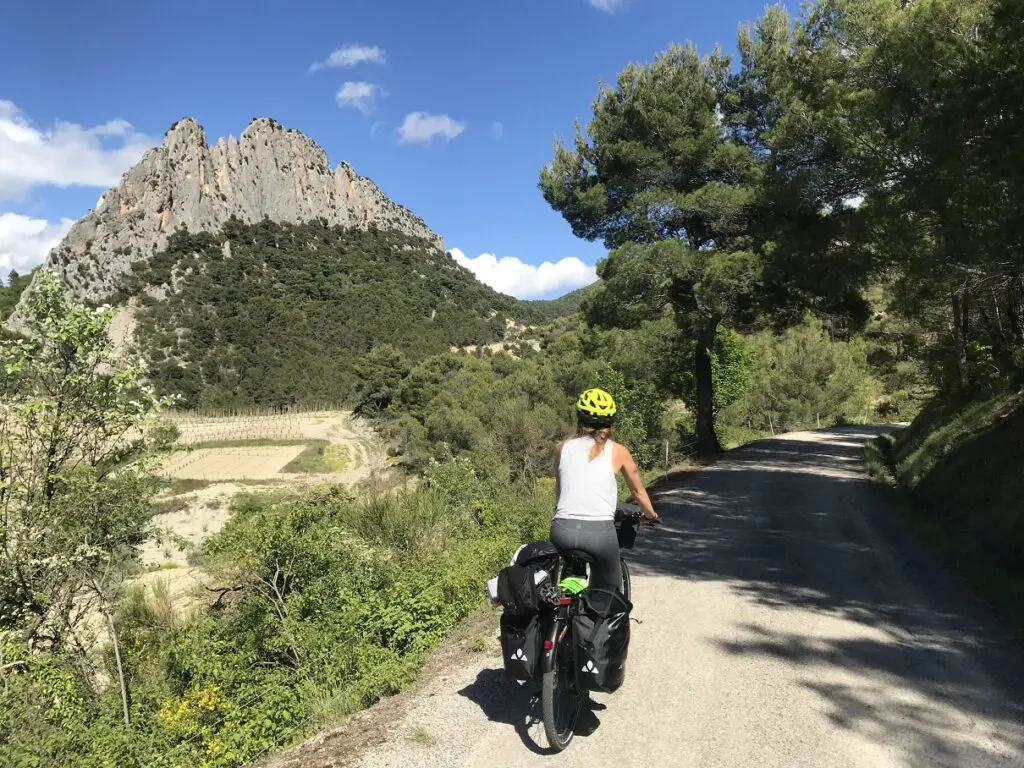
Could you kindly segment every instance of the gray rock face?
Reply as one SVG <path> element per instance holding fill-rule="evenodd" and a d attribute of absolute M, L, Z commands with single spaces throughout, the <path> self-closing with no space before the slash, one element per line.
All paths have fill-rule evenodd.
<path fill-rule="evenodd" d="M 249 224 L 268 218 L 280 222 L 300 222 L 323 218 L 331 225 L 367 228 L 372 225 L 421 237 L 443 248 L 442 240 L 416 215 L 389 199 L 371 180 L 360 176 L 344 162 L 332 173 L 325 152 L 316 142 L 297 131 L 287 130 L 271 119 L 259 118 L 250 123 L 237 141 L 233 136 L 209 148 L 202 126 L 188 117 L 170 128 L 162 145 L 148 151 L 140 162 L 123 176 L 119 185 L 103 193 L 94 209 L 79 220 L 46 258 L 45 267 L 56 272 L 74 301 L 101 301 L 113 293 L 134 262 L 148 257 L 164 248 L 170 235 L 182 226 L 191 231 L 217 231 L 232 215 Z M 17 329 L 21 322 L 17 309 L 8 324 Z"/>

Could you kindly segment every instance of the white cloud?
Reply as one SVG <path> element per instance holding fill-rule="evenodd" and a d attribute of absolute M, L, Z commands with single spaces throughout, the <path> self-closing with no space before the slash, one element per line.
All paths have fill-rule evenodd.
<path fill-rule="evenodd" d="M 491 135 L 493 140 L 499 141 L 503 138 L 504 134 L 504 125 L 500 121 L 496 121 L 491 124 Z"/>
<path fill-rule="evenodd" d="M 370 131 L 370 135 L 371 139 L 375 138 L 376 134 L 378 130 L 386 125 L 386 121 L 375 121 L 371 127 Z"/>
<path fill-rule="evenodd" d="M 609 13 L 613 13 L 625 6 L 627 0 L 586 0 L 590 5 L 599 10 Z"/>
<path fill-rule="evenodd" d="M 23 274 L 43 261 L 48 252 L 57 245 L 73 224 L 72 220 L 64 219 L 56 223 L 8 212 L 0 213 L 0 278 L 5 280 L 10 269 L 14 269 Z"/>
<path fill-rule="evenodd" d="M 138 132 L 126 120 L 116 119 L 94 127 L 86 127 L 73 123 L 58 121 L 52 130 L 45 131 L 35 128 L 26 115 L 12 102 L 0 100 L 0 199 L 15 197 L 36 185 L 110 187 L 117 183 L 122 173 L 137 163 L 148 148 L 156 145 L 158 140 Z"/>
<path fill-rule="evenodd" d="M 310 66 L 309 71 L 311 73 L 330 68 L 352 67 L 364 63 L 369 63 L 381 65 L 386 64 L 386 52 L 377 46 L 363 46 L 355 44 L 351 44 L 335 50 L 324 60 L 315 62 Z"/>
<path fill-rule="evenodd" d="M 352 107 L 357 109 L 365 115 L 372 113 L 376 107 L 376 100 L 378 96 L 383 97 L 387 95 L 380 86 L 370 83 L 349 81 L 344 83 L 337 93 L 336 98 L 339 107 Z"/>
<path fill-rule="evenodd" d="M 590 284 L 598 280 L 595 267 L 587 265 L 576 257 L 567 257 L 555 262 L 545 262 L 539 265 L 526 264 L 516 257 L 497 258 L 494 254 L 484 253 L 474 258 L 468 258 L 459 248 L 452 248 L 449 253 L 457 263 L 469 269 L 482 282 L 498 291 L 520 298 L 534 298 L 557 292 L 567 292 Z"/>
<path fill-rule="evenodd" d="M 442 137 L 448 140 L 454 139 L 465 130 L 466 124 L 457 121 L 446 115 L 433 115 L 423 112 L 414 112 L 406 115 L 402 125 L 398 129 L 400 143 L 430 143 L 435 137 Z"/>
<path fill-rule="evenodd" d="M 863 194 L 858 194 L 846 198 L 842 200 L 843 207 L 849 209 L 859 209 L 864 202 L 865 198 Z"/>

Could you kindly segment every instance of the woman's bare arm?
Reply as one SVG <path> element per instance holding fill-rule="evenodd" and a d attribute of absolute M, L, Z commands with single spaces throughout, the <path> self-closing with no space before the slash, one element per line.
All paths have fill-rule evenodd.
<path fill-rule="evenodd" d="M 560 457 L 564 442 L 559 442 L 555 448 L 553 458 L 553 475 L 555 479 L 555 492 L 556 504 L 560 494 L 560 475 L 559 471 L 560 463 Z"/>
<path fill-rule="evenodd" d="M 616 442 L 615 449 L 618 455 L 614 457 L 636 502 L 642 509 L 646 518 L 650 520 L 656 520 L 658 516 L 653 507 L 635 462 L 629 450 Z"/>

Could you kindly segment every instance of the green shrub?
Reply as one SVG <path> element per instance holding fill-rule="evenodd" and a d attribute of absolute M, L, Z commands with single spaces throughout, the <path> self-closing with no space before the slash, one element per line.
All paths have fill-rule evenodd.
<path fill-rule="evenodd" d="M 422 490 L 355 498 L 343 489 L 325 486 L 301 495 L 271 494 L 238 496 L 226 527 L 203 544 L 207 568 L 225 584 L 239 587 L 217 606 L 185 622 L 173 614 L 161 589 L 126 591 L 116 617 L 131 697 L 132 730 L 127 732 L 120 720 L 119 697 L 109 688 L 93 695 L 69 659 L 56 653 L 25 657 L 29 666 L 18 674 L 6 674 L 0 693 L 0 735 L 13 758 L 2 765 L 32 766 L 62 763 L 89 766 L 239 766 L 308 734 L 328 719 L 361 708 L 404 687 L 414 676 L 426 653 L 483 600 L 483 586 L 520 543 L 545 536 L 553 503 L 549 483 L 536 490 L 484 490 L 465 459 L 433 465 Z M 15 643 L 5 650 L 5 659 L 22 652 Z M 106 674 L 114 668 L 108 653 Z"/>
<path fill-rule="evenodd" d="M 776 337 L 766 331 L 748 338 L 754 363 L 749 384 L 735 400 L 722 408 L 719 414 L 719 424 L 726 428 L 741 427 L 749 433 L 775 433 L 840 424 L 864 424 L 877 418 L 875 405 L 879 398 L 880 386 L 873 376 L 867 360 L 867 346 L 863 340 L 833 341 L 818 320 L 809 317 L 805 322 Z"/>

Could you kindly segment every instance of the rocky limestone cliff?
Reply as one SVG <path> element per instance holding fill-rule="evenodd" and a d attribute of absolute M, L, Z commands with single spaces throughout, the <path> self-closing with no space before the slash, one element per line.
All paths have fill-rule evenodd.
<path fill-rule="evenodd" d="M 218 230 L 232 215 L 249 224 L 267 218 L 279 222 L 301 222 L 322 218 L 332 225 L 366 228 L 372 225 L 421 237 L 443 248 L 442 241 L 413 213 L 389 199 L 371 180 L 360 176 L 344 162 L 332 173 L 325 151 L 313 140 L 268 118 L 255 118 L 237 140 L 232 136 L 209 147 L 202 126 L 188 117 L 169 128 L 162 145 L 148 151 L 140 162 L 123 176 L 119 185 L 102 194 L 95 209 L 76 222 L 63 240 L 49 253 L 44 266 L 58 274 L 74 301 L 103 301 L 115 291 L 133 263 L 163 249 L 171 233 L 182 226 L 193 232 Z M 16 329 L 20 324 L 17 309 L 8 324 Z"/>

